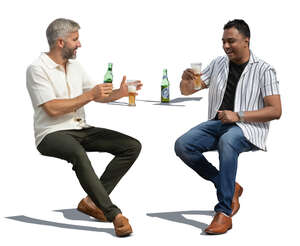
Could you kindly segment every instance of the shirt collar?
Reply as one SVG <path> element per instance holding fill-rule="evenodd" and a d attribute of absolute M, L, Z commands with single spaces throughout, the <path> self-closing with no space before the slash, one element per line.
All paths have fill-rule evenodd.
<path fill-rule="evenodd" d="M 259 59 L 255 56 L 251 50 L 250 51 L 250 55 L 248 64 L 251 64 L 259 62 Z M 229 59 L 227 55 L 225 56 L 227 64 L 229 64 Z"/>
<path fill-rule="evenodd" d="M 53 69 L 59 67 L 59 64 L 55 63 L 46 53 L 42 52 L 40 57 L 41 59 L 48 68 Z"/>
<path fill-rule="evenodd" d="M 48 68 L 52 69 L 60 67 L 60 65 L 54 62 L 46 53 L 42 52 L 40 58 L 41 56 L 41 58 L 44 63 Z M 73 60 L 68 60 L 67 65 L 70 63 L 73 63 Z"/>
<path fill-rule="evenodd" d="M 255 63 L 259 62 L 259 59 L 255 56 L 251 50 L 250 49 L 250 54 L 249 63 L 252 63 L 250 64 Z"/>

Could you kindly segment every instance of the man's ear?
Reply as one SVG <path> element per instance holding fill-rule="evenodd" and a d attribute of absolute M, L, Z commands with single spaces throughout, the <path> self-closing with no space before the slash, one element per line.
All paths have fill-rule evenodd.
<path fill-rule="evenodd" d="M 64 46 L 64 42 L 65 43 L 63 39 L 62 38 L 58 38 L 56 42 L 57 42 L 57 46 L 61 48 L 65 47 Z"/>
<path fill-rule="evenodd" d="M 247 46 L 248 48 L 250 44 L 249 45 L 250 41 L 250 40 L 247 36 L 245 39 L 245 42 Z"/>

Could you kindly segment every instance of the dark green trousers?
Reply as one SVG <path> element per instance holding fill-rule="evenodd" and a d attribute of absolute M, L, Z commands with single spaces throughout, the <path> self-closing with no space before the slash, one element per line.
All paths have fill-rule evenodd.
<path fill-rule="evenodd" d="M 109 221 L 113 221 L 114 217 L 122 211 L 117 206 L 113 204 L 109 197 L 109 195 L 120 180 L 136 160 L 141 150 L 141 145 L 139 141 L 133 138 L 118 132 L 101 128 L 92 127 L 80 130 L 66 130 L 54 132 L 47 135 L 38 146 L 37 148 L 42 155 L 59 158 L 67 161 L 73 164 L 73 168 L 82 187 L 97 206 L 102 210 Z M 86 152 L 107 152 L 115 156 L 109 164 L 100 178 L 98 178 L 91 164 Z"/>

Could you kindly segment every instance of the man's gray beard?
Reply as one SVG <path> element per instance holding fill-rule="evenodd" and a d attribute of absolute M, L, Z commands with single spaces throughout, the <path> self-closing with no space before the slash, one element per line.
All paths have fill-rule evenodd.
<path fill-rule="evenodd" d="M 76 57 L 76 54 L 74 54 L 74 49 L 70 49 L 66 47 L 65 46 L 62 50 L 62 58 L 66 60 L 73 59 L 77 58 Z"/>

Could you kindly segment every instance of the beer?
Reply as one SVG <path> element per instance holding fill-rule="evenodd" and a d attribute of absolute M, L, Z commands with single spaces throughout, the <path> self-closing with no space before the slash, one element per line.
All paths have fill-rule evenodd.
<path fill-rule="evenodd" d="M 108 68 L 106 73 L 104 77 L 104 83 L 112 83 L 113 81 L 112 66 L 113 64 L 112 63 L 108 63 Z"/>
<path fill-rule="evenodd" d="M 195 77 L 196 77 L 194 81 L 195 85 L 194 89 L 196 90 L 200 90 L 202 86 L 201 85 L 201 81 L 200 74 L 196 74 Z"/>
<path fill-rule="evenodd" d="M 136 86 L 134 85 L 128 85 L 129 102 L 129 106 L 136 106 L 135 101 L 136 90 Z"/>
<path fill-rule="evenodd" d="M 196 78 L 194 80 L 194 89 L 196 90 L 200 90 L 202 86 L 201 85 L 201 80 L 200 76 L 201 72 L 202 63 L 191 63 L 191 66 L 195 75 Z"/>
<path fill-rule="evenodd" d="M 169 88 L 170 84 L 168 80 L 167 73 L 167 69 L 164 69 L 163 72 L 163 77 L 161 85 L 161 102 L 164 103 L 169 103 L 170 99 L 170 97 Z"/>
<path fill-rule="evenodd" d="M 136 106 L 135 102 L 136 90 L 136 89 L 138 82 L 137 80 L 127 80 L 128 93 L 129 101 L 128 105 L 131 106 Z"/>

